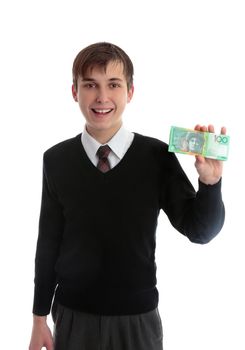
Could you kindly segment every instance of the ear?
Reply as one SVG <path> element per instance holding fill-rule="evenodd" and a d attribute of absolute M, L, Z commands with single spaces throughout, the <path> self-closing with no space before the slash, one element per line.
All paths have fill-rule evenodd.
<path fill-rule="evenodd" d="M 127 102 L 128 104 L 131 100 L 133 96 L 134 92 L 134 86 L 132 85 L 128 92 Z"/>
<path fill-rule="evenodd" d="M 77 96 L 77 92 L 75 86 L 74 88 L 74 83 L 72 86 L 72 93 L 73 99 L 77 102 L 78 101 Z"/>

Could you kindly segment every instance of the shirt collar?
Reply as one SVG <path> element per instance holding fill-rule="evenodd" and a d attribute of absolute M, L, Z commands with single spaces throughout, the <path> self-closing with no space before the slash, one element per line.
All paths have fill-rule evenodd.
<path fill-rule="evenodd" d="M 125 153 L 124 149 L 125 149 L 129 136 L 130 138 L 131 133 L 123 127 L 121 127 L 118 131 L 111 139 L 107 144 L 109 145 L 111 149 L 118 158 L 121 159 Z"/>
<path fill-rule="evenodd" d="M 127 143 L 128 138 L 131 136 L 131 133 L 126 129 L 122 126 L 117 132 L 107 143 L 115 155 L 120 159 L 122 158 L 125 152 L 125 148 Z M 94 158 L 96 155 L 98 148 L 102 145 L 88 133 L 85 127 L 81 137 L 83 146 L 86 152 L 90 158 Z"/>
<path fill-rule="evenodd" d="M 90 159 L 94 159 L 96 155 L 98 148 L 102 145 L 97 141 L 87 132 L 86 127 L 85 127 L 82 134 L 81 139 L 83 146 L 87 154 Z"/>

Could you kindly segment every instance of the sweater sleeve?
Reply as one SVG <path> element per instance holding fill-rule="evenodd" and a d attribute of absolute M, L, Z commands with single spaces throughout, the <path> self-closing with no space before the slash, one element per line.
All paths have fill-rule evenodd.
<path fill-rule="evenodd" d="M 162 186 L 161 197 L 162 208 L 166 213 L 172 225 L 180 232 L 189 238 L 191 242 L 203 244 L 207 243 L 219 233 L 223 226 L 225 215 L 225 211 L 221 193 L 221 179 L 216 185 L 205 185 L 199 181 L 199 187 L 197 193 L 184 172 L 175 155 L 171 154 L 170 156 L 167 174 L 165 177 L 164 185 Z"/>
<path fill-rule="evenodd" d="M 44 156 L 43 169 L 43 182 L 41 208 L 39 222 L 39 231 L 37 243 L 35 262 L 35 287 L 34 294 L 33 313 L 36 315 L 43 316 L 49 314 L 54 293 L 56 285 L 56 281 L 55 266 L 57 258 L 64 225 L 62 207 L 59 202 L 49 177 Z"/>

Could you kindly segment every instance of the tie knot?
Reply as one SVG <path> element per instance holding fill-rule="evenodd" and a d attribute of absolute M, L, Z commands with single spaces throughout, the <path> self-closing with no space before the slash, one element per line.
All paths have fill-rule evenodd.
<path fill-rule="evenodd" d="M 101 159 L 107 159 L 108 156 L 111 150 L 109 146 L 107 145 L 103 145 L 105 146 L 100 146 L 97 152 L 97 154 L 100 160 Z"/>

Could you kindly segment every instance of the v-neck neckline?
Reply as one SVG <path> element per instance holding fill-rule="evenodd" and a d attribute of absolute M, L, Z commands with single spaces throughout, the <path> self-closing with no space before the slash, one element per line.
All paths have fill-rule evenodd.
<path fill-rule="evenodd" d="M 104 173 L 99 170 L 93 163 L 88 156 L 81 141 L 81 137 L 82 133 L 76 136 L 78 144 L 80 153 L 87 164 L 89 169 L 94 173 L 99 175 L 103 177 L 108 176 L 115 173 L 119 169 L 123 166 L 124 163 L 134 150 L 136 144 L 138 140 L 138 134 L 133 132 L 134 136 L 134 137 L 132 142 L 122 159 L 112 168 L 108 171 Z"/>

